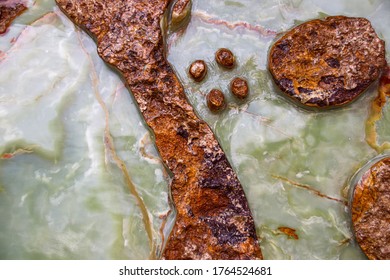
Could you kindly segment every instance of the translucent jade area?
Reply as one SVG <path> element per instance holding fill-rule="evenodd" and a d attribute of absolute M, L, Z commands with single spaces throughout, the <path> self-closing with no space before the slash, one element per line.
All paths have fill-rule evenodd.
<path fill-rule="evenodd" d="M 57 9 L 53 0 L 28 1 L 29 9 L 17 19 L 0 39 L 0 259 L 142 259 L 157 258 L 174 218 L 174 211 L 169 202 L 169 173 L 164 168 L 153 143 L 153 137 L 144 123 L 131 95 L 117 74 L 104 64 L 96 53 L 96 45 L 89 36 L 77 28 Z M 390 52 L 390 2 L 386 0 L 358 1 L 299 0 L 259 1 L 255 0 L 221 1 L 194 0 L 190 20 L 185 30 L 172 27 L 166 32 L 168 57 L 185 87 L 188 98 L 201 118 L 207 121 L 215 133 L 240 179 L 252 210 L 265 259 L 346 259 L 365 258 L 353 238 L 348 207 L 349 180 L 368 161 L 379 154 L 386 153 L 386 141 L 390 141 L 390 105 L 385 105 L 378 121 L 370 128 L 366 122 L 372 114 L 372 102 L 378 93 L 377 81 L 355 102 L 343 108 L 323 111 L 303 109 L 284 98 L 274 84 L 267 70 L 268 49 L 278 36 L 300 22 L 329 15 L 361 16 L 369 19 L 380 37 L 386 41 L 388 61 Z M 220 88 L 225 94 L 228 106 L 222 113 L 214 114 L 207 109 L 205 94 L 213 88 Z M 237 76 L 247 78 L 250 89 L 249 96 L 244 102 L 236 100 L 229 91 L 230 81 Z M 233 70 L 222 69 L 214 60 L 214 52 L 221 47 L 229 48 L 236 55 L 237 65 Z M 204 81 L 196 83 L 187 74 L 189 65 L 196 59 L 205 60 L 210 70 Z M 377 143 L 366 142 L 374 137 Z"/>

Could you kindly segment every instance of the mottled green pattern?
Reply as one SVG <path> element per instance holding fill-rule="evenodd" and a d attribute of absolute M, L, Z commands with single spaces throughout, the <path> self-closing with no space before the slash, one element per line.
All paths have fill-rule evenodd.
<path fill-rule="evenodd" d="M 50 13 L 26 28 L 0 65 L 0 101 L 0 155 L 15 154 L 13 158 L 0 160 L 0 184 L 4 189 L 0 197 L 0 223 L 2 227 L 0 234 L 0 258 L 111 259 L 140 259 L 149 258 L 150 248 L 143 217 L 134 196 L 130 194 L 123 172 L 118 166 L 115 156 L 125 162 L 128 172 L 139 195 L 148 209 L 155 244 L 162 243 L 159 231 L 163 221 L 162 217 L 169 209 L 168 205 L 167 181 L 148 132 L 129 93 L 117 75 L 111 72 L 96 54 L 96 45 L 86 34 L 77 30 L 65 16 Z M 107 141 L 108 136 L 112 137 L 116 155 L 111 151 Z M 106 121 L 105 110 L 108 116 Z"/>

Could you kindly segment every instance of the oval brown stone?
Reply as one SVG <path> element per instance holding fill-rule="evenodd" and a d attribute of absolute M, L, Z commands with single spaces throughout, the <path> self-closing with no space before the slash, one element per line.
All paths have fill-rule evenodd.
<path fill-rule="evenodd" d="M 188 18 L 190 14 L 192 5 L 192 1 L 190 0 L 178 0 L 174 5 L 172 10 L 171 23 L 171 24 L 176 25 L 177 25 L 184 21 L 184 19 Z"/>
<path fill-rule="evenodd" d="M 232 94 L 238 98 L 239 99 L 245 99 L 248 95 L 249 90 L 247 82 L 245 79 L 237 77 L 238 78 L 233 79 L 233 80 L 230 85 Z"/>
<path fill-rule="evenodd" d="M 343 105 L 355 100 L 373 81 L 377 79 L 382 69 L 385 65 L 385 44 L 377 35 L 368 20 L 363 18 L 353 18 L 341 16 L 332 16 L 322 20 L 318 19 L 306 22 L 292 29 L 274 43 L 269 54 L 269 69 L 278 87 L 288 96 L 307 106 L 322 107 Z"/>
<path fill-rule="evenodd" d="M 196 60 L 190 65 L 189 69 L 189 73 L 192 78 L 196 81 L 199 82 L 203 80 L 207 73 L 207 67 L 206 63 L 202 60 Z"/>
<path fill-rule="evenodd" d="M 233 54 L 229 49 L 225 48 L 221 48 L 216 52 L 215 57 L 216 61 L 222 66 L 229 69 L 233 68 L 235 64 L 235 58 Z"/>
<path fill-rule="evenodd" d="M 353 192 L 351 208 L 353 226 L 356 240 L 369 259 L 390 259 L 390 156 L 375 163 L 365 172 L 357 183 Z"/>
<path fill-rule="evenodd" d="M 210 110 L 214 112 L 216 112 L 222 110 L 225 106 L 225 99 L 223 94 L 220 90 L 216 89 L 213 89 L 208 93 L 207 98 L 207 104 Z"/>

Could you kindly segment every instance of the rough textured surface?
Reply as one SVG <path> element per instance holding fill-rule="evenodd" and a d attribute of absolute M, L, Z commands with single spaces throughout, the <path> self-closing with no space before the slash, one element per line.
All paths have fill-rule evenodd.
<path fill-rule="evenodd" d="M 7 0 L 5 1 L 0 1 L 0 34 L 5 33 L 8 27 L 14 19 L 24 11 L 27 9 L 23 0 Z"/>
<path fill-rule="evenodd" d="M 387 65 L 384 69 L 382 73 L 381 77 L 379 81 L 378 94 L 376 98 L 372 101 L 371 106 L 370 114 L 366 122 L 366 140 L 369 145 L 379 153 L 383 153 L 385 151 L 390 149 L 390 142 L 386 141 L 380 144 L 378 140 L 377 123 L 381 120 L 383 116 L 383 112 L 386 105 L 390 96 L 390 65 Z"/>
<path fill-rule="evenodd" d="M 171 67 L 165 59 L 162 32 L 160 28 L 160 22 L 169 3 L 169 0 L 157 0 L 153 1 L 139 0 L 130 1 L 76 0 L 56 0 L 59 7 L 78 25 L 85 29 L 97 39 L 99 55 L 123 74 L 137 102 L 146 122 L 154 132 L 157 147 L 164 162 L 172 172 L 171 193 L 177 212 L 176 220 L 162 255 L 166 259 L 260 259 L 262 256 L 257 239 L 253 220 L 241 185 L 208 125 L 197 117 L 186 99 L 183 89 Z"/>
<path fill-rule="evenodd" d="M 363 18 L 350 18 L 342 16 L 336 16 L 320 20 L 313 20 L 300 25 L 289 31 L 272 46 L 269 57 L 269 69 L 273 76 L 276 83 L 284 93 L 305 105 L 320 107 L 343 105 L 352 101 L 364 91 L 379 75 L 381 70 L 385 65 L 385 52 L 384 41 L 379 39 L 369 21 Z"/>
<path fill-rule="evenodd" d="M 370 259 L 390 259 L 390 170 L 390 158 L 385 158 L 373 165 L 369 170 L 365 172 L 360 180 L 357 184 L 354 191 L 352 205 L 352 218 L 356 239 L 362 249 Z"/>

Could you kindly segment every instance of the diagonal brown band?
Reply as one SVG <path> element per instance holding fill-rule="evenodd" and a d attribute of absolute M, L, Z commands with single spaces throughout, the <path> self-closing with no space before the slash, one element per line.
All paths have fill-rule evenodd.
<path fill-rule="evenodd" d="M 136 100 L 146 122 L 154 133 L 157 147 L 162 159 L 172 173 L 171 192 L 177 215 L 175 223 L 162 255 L 166 259 L 261 259 L 262 255 L 256 235 L 255 226 L 243 189 L 220 146 L 208 125 L 197 117 L 187 100 L 182 86 L 165 57 L 162 32 L 160 24 L 170 0 L 131 0 L 127 1 L 105 0 L 55 0 L 63 12 L 78 25 L 90 33 L 97 40 L 98 52 L 102 59 L 116 68 L 121 72 Z"/>

